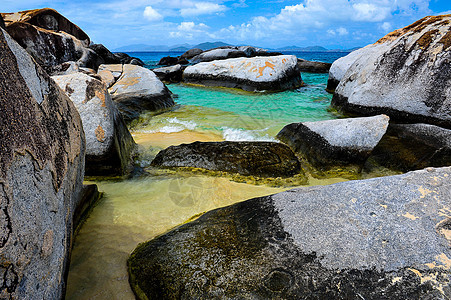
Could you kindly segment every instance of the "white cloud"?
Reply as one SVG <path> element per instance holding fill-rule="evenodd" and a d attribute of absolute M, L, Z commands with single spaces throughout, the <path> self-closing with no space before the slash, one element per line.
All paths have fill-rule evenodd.
<path fill-rule="evenodd" d="M 143 14 L 145 18 L 149 21 L 158 21 L 163 19 L 163 16 L 151 6 L 147 6 L 144 11 Z"/>
<path fill-rule="evenodd" d="M 392 29 L 392 24 L 389 22 L 385 22 L 381 24 L 380 23 L 380 27 L 379 25 L 380 29 L 381 29 L 386 33 L 390 32 Z"/>
<path fill-rule="evenodd" d="M 218 3 L 204 2 L 196 2 L 190 7 L 180 9 L 180 14 L 185 17 L 188 16 L 195 16 L 208 14 L 212 14 L 224 11 L 227 9 L 226 6 L 217 4 Z"/>
<path fill-rule="evenodd" d="M 232 4 L 233 7 L 237 7 L 244 8 L 249 6 L 246 4 L 246 0 L 240 0 L 236 3 Z"/>
<path fill-rule="evenodd" d="M 170 33 L 170 37 L 175 38 L 182 38 L 180 37 L 191 39 L 196 38 L 194 37 L 208 36 L 212 38 L 216 38 L 214 35 L 209 33 L 208 31 L 210 27 L 203 23 L 196 24 L 193 22 L 181 22 L 177 27 L 177 31 L 171 31 Z"/>
<path fill-rule="evenodd" d="M 436 15 L 446 15 L 451 14 L 451 10 L 449 10 L 447 11 L 441 12 Z"/>
<path fill-rule="evenodd" d="M 343 27 L 339 27 L 337 30 L 337 33 L 341 36 L 348 35 L 349 33 L 347 29 Z"/>
<path fill-rule="evenodd" d="M 378 22 L 386 19 L 391 13 L 391 7 L 387 6 L 380 5 L 378 6 L 374 4 L 364 3 L 356 3 L 352 5 L 354 15 L 353 13 L 352 19 L 356 21 Z"/>

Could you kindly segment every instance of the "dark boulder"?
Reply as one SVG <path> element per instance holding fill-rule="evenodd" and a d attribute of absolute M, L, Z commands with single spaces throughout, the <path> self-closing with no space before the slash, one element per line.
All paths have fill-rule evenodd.
<path fill-rule="evenodd" d="M 158 61 L 158 65 L 161 65 L 170 66 L 178 64 L 179 59 L 176 57 L 175 57 L 168 56 L 161 58 L 159 62 Z"/>
<path fill-rule="evenodd" d="M 93 44 L 89 45 L 89 48 L 95 51 L 103 60 L 103 64 L 115 64 L 120 63 L 120 59 L 108 50 L 104 45 L 100 44 Z"/>
<path fill-rule="evenodd" d="M 298 65 L 301 72 L 316 73 L 328 73 L 330 68 L 332 64 L 330 63 L 319 62 L 313 61 L 309 61 L 302 59 L 298 59 Z"/>
<path fill-rule="evenodd" d="M 233 173 L 237 173 L 247 176 L 272 177 L 272 178 L 293 176 L 301 172 L 300 164 L 293 152 L 286 146 L 282 144 L 271 142 L 195 142 L 191 144 L 184 144 L 177 146 L 172 146 L 159 152 L 151 164 L 152 166 L 165 167 L 183 167 L 202 168 L 215 171 L 223 171 Z"/>
<path fill-rule="evenodd" d="M 277 138 L 288 145 L 292 150 L 308 160 L 315 168 L 324 171 L 335 169 L 341 169 L 346 166 L 356 167 L 357 171 L 359 172 L 375 147 L 376 147 L 386 132 L 389 124 L 389 118 L 383 115 L 372 117 L 342 119 L 313 122 L 295 123 L 286 126 L 278 133 Z"/>
<path fill-rule="evenodd" d="M 418 171 L 402 175 L 359 181 L 351 181 L 332 185 L 301 188 L 270 196 L 253 199 L 206 213 L 198 219 L 188 223 L 137 247 L 128 260 L 131 287 L 138 299 L 448 299 L 451 295 L 450 276 L 450 229 L 451 219 L 447 213 L 451 204 L 451 167 Z"/>
<path fill-rule="evenodd" d="M 381 165 L 387 168 L 404 172 L 420 169 L 427 167 L 442 167 L 451 165 L 451 130 L 428 124 L 391 124 L 388 129 L 387 133 L 372 153 L 370 164 L 374 164 Z"/>
<path fill-rule="evenodd" d="M 3 18 L 0 13 L 0 28 L 6 29 L 4 28 L 6 28 L 5 25 Z"/>
<path fill-rule="evenodd" d="M 31 56 L 2 29 L 0 29 L 0 150 L 0 284 L 0 299 L 63 299 L 64 295 L 70 250 L 73 240 L 73 226 L 72 219 L 79 202 L 83 184 L 85 153 L 85 139 L 80 116 L 70 100 L 40 66 L 35 63 Z"/>
<path fill-rule="evenodd" d="M 183 70 L 186 69 L 179 64 L 177 65 L 154 69 L 152 70 L 158 77 L 161 81 L 166 82 L 173 83 L 177 83 L 182 81 Z"/>
<path fill-rule="evenodd" d="M 203 51 L 203 50 L 196 48 L 194 48 L 187 51 L 183 54 L 182 53 L 181 58 L 184 58 L 189 60 L 198 55 L 202 53 Z"/>

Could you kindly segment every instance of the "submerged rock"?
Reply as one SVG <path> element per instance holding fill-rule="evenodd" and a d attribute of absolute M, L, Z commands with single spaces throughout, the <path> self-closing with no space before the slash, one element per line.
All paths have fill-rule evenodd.
<path fill-rule="evenodd" d="M 1 130 L 0 141 L 0 299 L 60 299 L 64 297 L 65 281 L 72 238 L 72 218 L 79 201 L 83 182 L 85 150 L 85 140 L 80 116 L 70 100 L 40 66 L 38 66 L 25 50 L 16 43 L 4 30 L 0 28 L 0 126 Z"/>
<path fill-rule="evenodd" d="M 138 299 L 398 299 L 446 299 L 451 296 L 450 277 L 450 261 L 451 257 L 449 227 L 451 220 L 444 212 L 449 211 L 451 203 L 451 167 L 418 171 L 402 175 L 359 181 L 351 181 L 332 185 L 301 188 L 270 196 L 253 199 L 206 213 L 198 219 L 177 228 L 151 241 L 139 245 L 129 258 L 128 263 L 131 285 Z"/>
<path fill-rule="evenodd" d="M 330 63 L 320 62 L 314 61 L 310 61 L 298 58 L 298 63 L 299 69 L 301 72 L 316 73 L 325 73 L 329 72 L 329 70 L 332 64 Z"/>
<path fill-rule="evenodd" d="M 183 167 L 202 168 L 215 171 L 223 171 L 233 173 L 237 173 L 247 176 L 272 177 L 286 177 L 295 175 L 302 172 L 298 160 L 292 151 L 285 145 L 273 142 L 195 142 L 190 144 L 184 144 L 177 146 L 172 146 L 159 152 L 151 164 L 152 166 L 165 167 Z"/>
<path fill-rule="evenodd" d="M 70 98 L 77 108 L 82 120 L 86 138 L 86 169 L 85 174 L 88 176 L 119 176 L 125 174 L 131 163 L 132 155 L 135 145 L 134 141 L 121 115 L 112 100 L 104 84 L 100 81 L 82 73 L 70 74 L 72 75 L 56 76 L 52 77 Z"/>
<path fill-rule="evenodd" d="M 451 165 L 451 130 L 428 124 L 391 124 L 386 135 L 381 142 L 374 150 L 371 158 L 373 162 L 391 169 L 403 171 L 403 172 L 420 169 L 427 167 L 442 167 Z"/>
<path fill-rule="evenodd" d="M 160 68 L 154 69 L 152 70 L 157 76 L 160 80 L 164 82 L 177 83 L 182 81 L 183 72 L 185 68 L 178 64 L 178 65 Z"/>
<path fill-rule="evenodd" d="M 385 114 L 373 117 L 341 119 L 315 122 L 293 123 L 284 127 L 278 134 L 277 138 L 288 145 L 294 151 L 304 157 L 315 167 L 321 170 L 326 170 L 349 165 L 355 165 L 359 170 L 373 150 L 378 144 L 386 132 L 389 122 L 389 118 Z"/>
<path fill-rule="evenodd" d="M 239 58 L 201 63 L 186 68 L 183 74 L 184 81 L 188 83 L 199 84 L 207 86 L 221 86 L 231 88 L 239 88 L 248 91 L 276 91 L 299 88 L 302 84 L 302 81 L 295 56 L 285 55 L 283 56 L 244 58 Z"/>
<path fill-rule="evenodd" d="M 122 74 L 115 84 L 109 89 L 113 99 L 115 101 L 125 120 L 128 121 L 135 119 L 144 111 L 157 111 L 169 108 L 175 105 L 171 93 L 152 71 L 142 67 L 134 65 L 122 65 Z"/>
<path fill-rule="evenodd" d="M 345 74 L 336 90 L 332 101 L 333 105 L 347 112 L 365 115 L 370 115 L 382 113 L 389 115 L 393 121 L 406 122 L 417 122 L 433 124 L 447 128 L 451 128 L 451 116 L 450 112 L 451 100 L 451 42 L 451 15 L 424 17 L 413 24 L 389 34 L 380 40 L 368 51 L 364 51 L 364 55 L 358 57 Z"/>

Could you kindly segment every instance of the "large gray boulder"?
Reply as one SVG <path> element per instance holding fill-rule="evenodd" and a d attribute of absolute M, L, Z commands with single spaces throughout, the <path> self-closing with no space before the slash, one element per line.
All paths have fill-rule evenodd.
<path fill-rule="evenodd" d="M 115 101 L 125 120 L 128 121 L 138 118 L 140 114 L 145 111 L 157 111 L 166 109 L 175 105 L 171 93 L 163 83 L 158 78 L 153 72 L 148 69 L 134 65 L 123 65 L 121 76 L 113 86 L 109 90 L 114 101 Z"/>
<path fill-rule="evenodd" d="M 228 59 L 201 63 L 186 68 L 183 74 L 184 81 L 188 83 L 199 84 L 207 86 L 221 86 L 231 88 L 239 88 L 248 91 L 276 91 L 299 88 L 303 84 L 298 67 L 297 58 L 291 55 L 278 56 Z"/>
<path fill-rule="evenodd" d="M 79 114 L 69 99 L 58 86 L 4 30 L 0 29 L 0 130 L 0 278 L 1 285 L 0 299 L 60 299 L 64 297 L 65 275 L 68 269 L 69 254 L 72 240 L 72 218 L 80 198 L 84 173 L 85 142 L 82 124 Z"/>
<path fill-rule="evenodd" d="M 301 173 L 302 171 L 298 160 L 292 151 L 285 145 L 273 142 L 195 142 L 190 144 L 182 144 L 178 146 L 172 146 L 159 152 L 151 164 L 152 166 L 165 167 L 183 167 L 202 168 L 215 171 L 223 171 L 233 173 L 237 173 L 247 176 L 272 177 L 289 177 Z"/>
<path fill-rule="evenodd" d="M 167 67 L 158 68 L 152 70 L 157 76 L 161 81 L 166 82 L 173 83 L 177 83 L 182 81 L 183 73 L 185 67 L 179 64 L 176 65 Z"/>
<path fill-rule="evenodd" d="M 105 86 L 102 82 L 83 73 L 76 73 L 68 75 L 52 77 L 57 83 L 67 94 L 75 105 L 81 117 L 86 137 L 86 175 L 91 176 L 111 176 L 124 175 L 131 164 L 135 143 L 120 113 L 113 102 L 110 95 Z"/>
<path fill-rule="evenodd" d="M 364 115 L 372 115 L 382 113 L 389 115 L 392 120 L 411 123 L 415 122 L 428 123 L 451 129 L 451 63 L 450 35 L 451 29 L 451 15 L 431 16 L 420 20 L 409 26 L 391 33 L 378 41 L 372 50 L 357 58 L 347 71 L 338 86 L 333 97 L 332 104 L 346 112 Z"/>
<path fill-rule="evenodd" d="M 189 60 L 198 55 L 202 53 L 203 51 L 203 50 L 196 48 L 194 48 L 187 51 L 183 54 L 182 53 L 181 58 L 183 58 Z"/>
<path fill-rule="evenodd" d="M 361 168 L 373 150 L 378 144 L 386 132 L 389 124 L 389 117 L 385 115 L 371 117 L 340 119 L 314 122 L 294 123 L 287 125 L 278 133 L 277 138 L 288 145 L 294 151 L 304 157 L 315 167 L 322 170 L 327 170 L 348 165 L 356 165 Z"/>
<path fill-rule="evenodd" d="M 58 67 L 61 64 L 68 61 L 73 61 L 77 62 L 79 66 L 96 69 L 104 61 L 101 57 L 97 55 L 95 51 L 89 48 L 90 39 L 81 29 L 54 10 L 46 8 L 15 13 L 2 14 L 6 22 L 6 28 L 9 34 L 49 73 L 53 73 L 53 69 Z"/>
<path fill-rule="evenodd" d="M 436 167 L 451 166 L 451 130 L 433 125 L 419 123 L 421 124 L 390 124 L 387 133 L 373 152 L 371 158 L 372 163 L 376 162 L 378 164 L 393 170 L 398 170 L 403 172 L 420 169 L 431 166 Z"/>
<path fill-rule="evenodd" d="M 217 60 L 222 60 L 232 58 L 245 57 L 268 56 L 274 56 L 281 55 L 281 53 L 275 52 L 269 52 L 266 50 L 261 48 L 257 48 L 249 46 L 241 46 L 237 47 L 231 46 L 225 46 L 223 47 L 215 48 L 201 53 L 191 58 L 191 62 L 194 63 L 207 62 Z"/>
<path fill-rule="evenodd" d="M 359 181 L 351 181 L 332 185 L 301 188 L 274 195 L 250 200 L 206 213 L 198 219 L 177 228 L 151 241 L 139 245 L 128 259 L 131 286 L 139 299 L 447 299 L 451 297 L 450 276 L 451 249 L 449 208 L 451 204 L 451 167 L 439 169 L 429 169 L 396 176 Z"/>

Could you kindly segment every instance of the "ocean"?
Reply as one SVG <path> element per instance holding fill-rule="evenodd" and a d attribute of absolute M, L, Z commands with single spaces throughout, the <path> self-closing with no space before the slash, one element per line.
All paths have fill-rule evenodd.
<path fill-rule="evenodd" d="M 205 88 L 188 86 L 181 84 L 171 84 L 167 86 L 173 93 L 177 105 L 170 111 L 159 114 L 147 113 L 131 125 L 131 132 L 139 147 L 138 163 L 146 170 L 145 175 L 130 179 L 95 180 L 86 183 L 95 183 L 105 195 L 96 205 L 75 239 L 68 279 L 66 299 L 134 299 L 128 280 L 126 260 L 138 244 L 147 241 L 204 212 L 256 197 L 277 193 L 293 187 L 250 183 L 208 174 L 194 174 L 184 171 L 157 170 L 149 167 L 151 160 L 161 150 L 172 145 L 197 141 L 276 141 L 275 135 L 288 123 L 333 119 L 341 116 L 329 107 L 332 96 L 325 91 L 329 74 L 317 74 L 301 73 L 305 86 L 296 90 L 277 93 L 250 93 L 220 88 Z M 308 60 L 331 62 L 347 54 L 342 52 L 286 52 Z M 155 68 L 159 60 L 166 55 L 177 56 L 183 53 L 153 52 L 128 53 L 143 60 L 149 69 Z M 309 185 L 321 185 L 344 181 L 340 178 L 320 179 L 309 178 Z"/>

